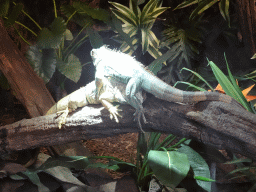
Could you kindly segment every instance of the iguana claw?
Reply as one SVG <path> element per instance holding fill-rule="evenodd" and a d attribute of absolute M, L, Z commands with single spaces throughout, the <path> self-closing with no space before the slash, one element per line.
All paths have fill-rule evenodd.
<path fill-rule="evenodd" d="M 147 123 L 143 110 L 144 109 L 141 110 L 136 110 L 135 114 L 134 112 L 135 119 L 134 120 L 138 122 L 139 127 L 144 134 L 145 132 L 142 128 L 141 121 L 140 123 L 141 116 L 145 124 Z"/>
<path fill-rule="evenodd" d="M 119 121 L 117 117 L 117 116 L 121 117 L 123 116 L 118 113 L 118 112 L 123 110 L 119 109 L 118 110 L 119 105 L 115 106 L 114 106 L 110 108 L 109 107 L 110 117 L 111 120 L 114 118 L 117 123 L 119 123 Z"/>
<path fill-rule="evenodd" d="M 59 111 L 55 114 L 59 115 L 58 119 L 59 118 L 58 126 L 60 130 L 63 124 L 64 125 L 66 123 L 66 119 L 68 115 L 69 111 L 68 106 L 66 109 L 62 111 Z"/>

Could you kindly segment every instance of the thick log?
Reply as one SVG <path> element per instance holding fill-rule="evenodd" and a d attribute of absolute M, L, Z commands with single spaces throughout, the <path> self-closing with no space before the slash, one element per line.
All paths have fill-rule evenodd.
<path fill-rule="evenodd" d="M 26 59 L 20 52 L 18 48 L 9 36 L 4 26 L 1 17 L 0 20 L 0 69 L 1 71 L 7 79 L 18 100 L 20 101 L 27 110 L 28 114 L 32 117 L 36 117 L 42 115 L 46 113 L 50 107 L 54 105 L 54 101 L 41 78 L 39 78 Z"/>
<path fill-rule="evenodd" d="M 255 44 L 256 40 L 256 36 L 255 32 L 256 28 L 256 16 L 255 12 L 256 8 L 255 1 L 251 0 L 236 0 L 236 7 L 238 15 L 239 23 L 241 32 L 244 40 L 243 41 L 248 48 L 250 48 L 251 54 L 252 56 L 255 52 L 256 54 L 256 48 Z"/>
<path fill-rule="evenodd" d="M 147 122 L 143 127 L 144 131 L 158 131 L 164 133 L 171 133 L 188 138 L 195 139 L 206 144 L 211 145 L 220 149 L 228 149 L 252 158 L 256 160 L 256 116 L 242 108 L 236 108 L 223 102 L 201 102 L 194 105 L 184 105 L 162 101 L 152 96 L 145 101 L 144 105 Z M 55 114 L 48 116 L 43 116 L 36 118 L 23 120 L 10 125 L 0 127 L 0 136 L 1 140 L 0 147 L 0 154 L 2 154 L 17 150 L 20 150 L 42 146 L 49 146 L 62 144 L 83 139 L 87 139 L 111 136 L 131 132 L 136 132 L 140 131 L 133 117 L 134 109 L 127 105 L 121 106 L 123 116 L 120 120 L 120 123 L 110 120 L 108 111 L 99 105 L 91 105 L 84 107 L 69 115 L 66 123 L 62 129 L 58 129 L 58 121 Z"/>

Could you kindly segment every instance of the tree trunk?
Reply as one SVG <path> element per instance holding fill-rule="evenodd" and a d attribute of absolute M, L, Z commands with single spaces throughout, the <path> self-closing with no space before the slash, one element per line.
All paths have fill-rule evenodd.
<path fill-rule="evenodd" d="M 11 39 L 8 34 L 3 24 L 2 19 L 0 19 L 0 69 L 1 71 L 7 79 L 18 100 L 25 106 L 30 117 L 36 117 L 45 114 L 50 107 L 54 105 L 55 102 L 47 89 L 42 79 L 37 76 L 37 75 L 25 58 L 20 52 L 18 48 Z"/>
<path fill-rule="evenodd" d="M 255 1 L 253 0 L 236 0 L 237 9 L 239 17 L 240 29 L 242 34 L 243 40 L 246 46 L 246 47 L 250 48 L 251 53 L 251 57 L 255 52 L 256 54 L 256 45 L 255 47 L 256 39 L 256 19 L 255 8 L 256 10 Z"/>

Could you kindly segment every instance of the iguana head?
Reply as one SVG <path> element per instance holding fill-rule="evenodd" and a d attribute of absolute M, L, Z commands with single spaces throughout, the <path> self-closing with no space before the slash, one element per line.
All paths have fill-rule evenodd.
<path fill-rule="evenodd" d="M 104 58 L 108 51 L 107 52 L 108 48 L 107 45 L 104 45 L 99 48 L 95 48 L 91 50 L 90 54 L 92 58 L 94 66 L 97 67 L 97 66 L 102 59 L 103 58 Z"/>

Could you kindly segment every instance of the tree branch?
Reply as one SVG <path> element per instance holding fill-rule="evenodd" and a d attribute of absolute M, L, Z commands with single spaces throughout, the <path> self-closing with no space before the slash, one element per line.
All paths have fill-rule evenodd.
<path fill-rule="evenodd" d="M 225 103 L 219 102 L 201 102 L 194 105 L 185 105 L 163 101 L 152 96 L 145 101 L 144 106 L 147 123 L 143 125 L 144 131 L 156 131 L 164 133 L 170 133 L 184 137 L 195 139 L 206 144 L 211 145 L 220 149 L 228 149 L 252 158 L 256 160 L 256 131 L 255 133 L 256 121 L 255 115 L 242 108 L 236 108 Z M 42 146 L 49 146 L 62 144 L 74 141 L 111 136 L 131 132 L 136 132 L 140 131 L 134 119 L 133 114 L 135 111 L 132 107 L 125 105 L 120 106 L 123 116 L 120 120 L 120 123 L 110 120 L 108 111 L 99 105 L 92 105 L 84 107 L 68 116 L 66 124 L 60 129 L 58 129 L 58 117 L 56 120 L 56 114 L 23 120 L 10 125 L 0 127 L 0 136 L 1 140 L 0 147 L 0 154 L 4 154 L 13 151 L 20 150 Z"/>

